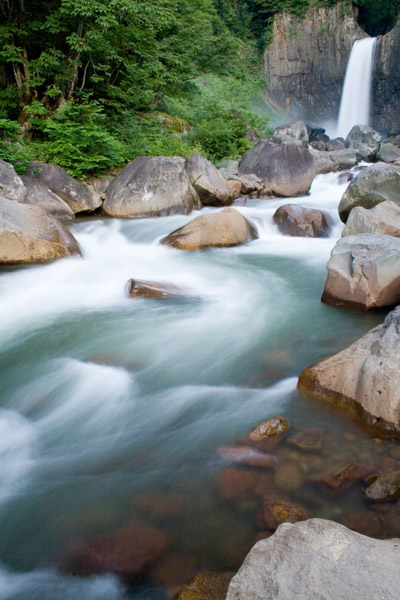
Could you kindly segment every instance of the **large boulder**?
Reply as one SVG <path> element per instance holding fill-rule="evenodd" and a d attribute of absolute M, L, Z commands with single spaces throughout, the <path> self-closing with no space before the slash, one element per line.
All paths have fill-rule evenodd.
<path fill-rule="evenodd" d="M 232 580 L 225 600 L 354 600 L 380 598 L 391 600 L 397 600 L 400 581 L 400 570 L 398 566 L 400 558 L 400 539 L 376 540 L 357 533 L 337 523 L 321 519 L 310 520 L 291 524 L 286 523 L 281 525 L 273 536 L 258 542 L 249 553 L 239 571 Z"/>
<path fill-rule="evenodd" d="M 273 219 L 281 232 L 287 235 L 302 237 L 328 237 L 330 228 L 329 219 L 323 212 L 315 209 L 307 208 L 293 204 L 287 204 L 278 208 L 274 214 Z"/>
<path fill-rule="evenodd" d="M 60 258 L 80 254 L 79 246 L 76 241 L 66 228 L 54 217 L 39 207 L 30 206 L 0 197 L 0 264 L 20 264 L 41 263 Z"/>
<path fill-rule="evenodd" d="M 383 140 L 383 136 L 378 132 L 367 125 L 361 125 L 354 125 L 347 136 L 346 141 L 349 146 L 355 149 L 362 159 L 370 161 L 375 159 L 380 148 L 380 146 Z"/>
<path fill-rule="evenodd" d="M 340 219 L 345 223 L 351 210 L 356 206 L 362 206 L 368 209 L 385 200 L 392 200 L 400 205 L 400 174 L 390 165 L 383 163 L 376 163 L 361 171 L 355 179 L 350 183 L 342 197 L 338 207 Z"/>
<path fill-rule="evenodd" d="M 327 266 L 328 273 L 322 297 L 322 301 L 328 304 L 355 308 L 361 310 L 367 310 L 384 306 L 393 306 L 400 302 L 400 239 L 386 235 L 361 234 L 343 237 L 338 241 L 332 251 Z"/>
<path fill-rule="evenodd" d="M 287 125 L 283 125 L 276 128 L 274 132 L 274 138 L 280 142 L 286 144 L 292 144 L 307 147 L 309 140 L 309 132 L 306 124 L 302 121 L 298 121 Z"/>
<path fill-rule="evenodd" d="M 362 419 L 372 424 L 400 432 L 400 306 L 389 313 L 384 322 L 369 332 L 350 346 L 337 354 L 305 369 L 299 377 L 298 387 L 309 395 L 350 408 L 356 411 Z"/>
<path fill-rule="evenodd" d="M 103 210 L 107 214 L 114 217 L 146 217 L 161 216 L 173 214 L 187 214 L 199 206 L 199 202 L 190 182 L 182 160 L 164 157 L 152 157 L 142 156 L 135 159 L 126 166 L 111 183 L 107 189 Z"/>
<path fill-rule="evenodd" d="M 346 236 L 366 233 L 378 235 L 388 235 L 400 237 L 400 206 L 394 202 L 388 200 L 378 204 L 370 209 L 366 209 L 360 206 L 355 207 L 350 213 L 345 227 L 341 236 Z"/>
<path fill-rule="evenodd" d="M 1 159 L 0 160 L 0 196 L 21 202 L 24 200 L 27 192 L 22 180 L 16 173 L 13 166 L 9 163 Z"/>
<path fill-rule="evenodd" d="M 22 179 L 27 190 L 27 194 L 23 201 L 26 204 L 40 207 L 59 219 L 70 219 L 74 217 L 75 213 L 65 201 L 60 197 L 52 192 L 45 184 L 35 177 L 31 176 L 26 176 Z"/>
<path fill-rule="evenodd" d="M 313 157 L 307 148 L 291 144 L 274 144 L 267 140 L 261 140 L 254 147 L 245 153 L 240 163 L 240 173 L 255 173 L 274 194 L 286 197 L 306 195 L 316 174 Z"/>
<path fill-rule="evenodd" d="M 389 142 L 382 144 L 377 156 L 378 160 L 388 163 L 400 162 L 400 147 L 396 146 Z"/>
<path fill-rule="evenodd" d="M 331 172 L 335 172 L 352 168 L 359 162 L 358 157 L 355 150 L 350 148 L 346 149 L 340 149 L 332 151 L 320 151 L 311 147 L 309 150 L 313 157 L 315 170 L 317 174 L 325 174 Z"/>
<path fill-rule="evenodd" d="M 204 215 L 197 217 L 186 225 L 174 231 L 162 239 L 162 243 L 183 250 L 192 250 L 203 249 L 213 247 L 227 247 L 242 244 L 257 237 L 255 230 L 245 218 L 236 210 L 232 208 L 227 208 L 216 213 Z"/>
<path fill-rule="evenodd" d="M 231 189 L 226 180 L 218 170 L 211 162 L 201 155 L 197 153 L 193 153 L 186 161 L 186 170 L 189 176 L 190 182 L 198 194 L 201 201 L 204 205 L 223 206 L 231 203 L 233 199 Z"/>
<path fill-rule="evenodd" d="M 30 168 L 28 175 L 34 177 L 38 182 L 58 196 L 66 202 L 75 214 L 79 213 L 92 212 L 101 206 L 101 200 L 99 195 L 94 192 L 94 190 L 87 185 L 73 178 L 65 171 L 57 165 L 32 162 Z"/>

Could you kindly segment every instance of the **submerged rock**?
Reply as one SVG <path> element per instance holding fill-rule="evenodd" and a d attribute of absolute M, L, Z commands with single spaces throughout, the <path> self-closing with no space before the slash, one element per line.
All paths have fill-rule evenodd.
<path fill-rule="evenodd" d="M 198 574 L 190 584 L 182 589 L 177 596 L 178 600 L 225 600 L 228 587 L 233 575 L 231 572 L 205 572 Z"/>
<path fill-rule="evenodd" d="M 172 214 L 187 214 L 200 206 L 199 200 L 190 182 L 182 160 L 164 157 L 141 156 L 128 163 L 125 167 L 109 185 L 106 192 L 106 197 L 103 207 L 104 212 L 110 216 L 132 218 L 162 216 Z"/>
<path fill-rule="evenodd" d="M 252 148 L 245 153 L 240 163 L 240 172 L 245 173 L 255 173 L 263 182 L 266 187 L 270 188 L 275 195 L 287 197 L 306 195 L 316 174 L 313 157 L 306 148 L 292 144 L 274 144 L 267 140 L 261 140 Z"/>
<path fill-rule="evenodd" d="M 224 500 L 231 500 L 245 498 L 254 493 L 254 490 L 257 484 L 258 479 L 256 474 L 252 471 L 246 471 L 233 468 L 229 468 L 220 471 L 217 476 L 217 487 L 220 498 Z"/>
<path fill-rule="evenodd" d="M 306 520 L 306 518 L 304 509 L 298 505 L 288 501 L 282 500 L 274 500 L 272 501 L 268 498 L 264 499 L 262 511 L 266 529 L 273 530 L 283 523 L 293 523 Z"/>
<path fill-rule="evenodd" d="M 361 171 L 354 180 L 350 183 L 342 197 L 338 207 L 340 219 L 344 222 L 346 222 L 351 210 L 356 206 L 360 206 L 369 209 L 386 200 L 390 200 L 400 204 L 400 174 L 390 165 L 383 163 L 376 163 Z"/>
<path fill-rule="evenodd" d="M 369 423 L 396 431 L 400 431 L 400 307 L 396 307 L 386 318 L 383 324 L 371 330 L 359 340 L 341 352 L 306 369 L 301 373 L 298 384 L 299 388 L 317 398 L 330 401 L 336 404 L 350 407 Z"/>
<path fill-rule="evenodd" d="M 371 469 L 365 465 L 356 463 L 353 463 L 346 466 L 333 474 L 313 479 L 311 482 L 326 490 L 331 493 L 337 494 L 341 494 L 363 480 L 365 476 L 371 472 Z"/>
<path fill-rule="evenodd" d="M 279 436 L 287 432 L 291 425 L 289 421 L 282 416 L 278 416 L 267 420 L 259 424 L 252 429 L 248 437 L 250 441 L 257 442 L 262 442 L 267 440 L 272 437 Z"/>
<path fill-rule="evenodd" d="M 274 214 L 273 219 L 282 233 L 293 236 L 304 237 L 329 237 L 330 226 L 328 222 L 329 218 L 321 211 L 314 209 L 307 208 L 293 204 L 287 204 L 278 208 Z"/>
<path fill-rule="evenodd" d="M 76 240 L 64 226 L 54 217 L 39 207 L 27 205 L 0 197 L 0 264 L 22 264 L 41 263 L 57 259 L 80 254 L 79 246 Z"/>
<path fill-rule="evenodd" d="M 232 447 L 219 448 L 216 452 L 218 456 L 228 462 L 256 467 L 271 469 L 276 467 L 277 463 L 277 459 L 273 456 L 259 451 L 253 448 L 245 446 L 236 446 Z"/>
<path fill-rule="evenodd" d="M 364 496 L 368 501 L 375 502 L 385 502 L 397 500 L 400 496 L 400 470 L 393 470 L 380 474 L 376 479 L 364 492 Z"/>
<path fill-rule="evenodd" d="M 304 522 L 281 525 L 273 536 L 256 544 L 248 555 L 239 571 L 232 580 L 225 600 L 291 600 L 297 599 L 318 600 L 356 600 L 379 597 L 396 600 L 400 586 L 400 571 L 398 567 L 400 556 L 400 540 L 375 540 L 354 532 L 337 523 L 320 519 L 311 519 Z"/>
<path fill-rule="evenodd" d="M 178 249 L 190 251 L 215 247 L 229 247 L 245 243 L 257 237 L 255 230 L 250 224 L 236 209 L 230 208 L 226 208 L 219 212 L 203 215 L 197 217 L 186 225 L 172 232 L 167 236 L 161 240 L 161 244 L 166 244 Z"/>
<path fill-rule="evenodd" d="M 309 430 L 306 430 L 288 438 L 287 443 L 292 446 L 301 450 L 304 452 L 317 452 L 322 449 L 322 445 L 324 434 L 322 429 L 313 429 Z"/>

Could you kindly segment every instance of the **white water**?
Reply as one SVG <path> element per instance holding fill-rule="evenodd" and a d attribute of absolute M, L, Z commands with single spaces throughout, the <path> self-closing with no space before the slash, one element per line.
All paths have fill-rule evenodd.
<path fill-rule="evenodd" d="M 348 62 L 343 88 L 338 121 L 336 136 L 345 138 L 353 126 L 360 124 L 369 125 L 370 119 L 371 89 L 374 51 L 376 38 L 365 38 L 354 43 Z"/>
<path fill-rule="evenodd" d="M 255 525 L 216 501 L 209 481 L 216 468 L 213 450 L 243 437 L 258 421 L 282 413 L 299 426 L 320 426 L 326 417 L 295 398 L 297 376 L 305 366 L 347 345 L 381 320 L 378 316 L 348 314 L 320 304 L 328 256 L 343 227 L 337 217 L 337 206 L 347 184 L 339 184 L 337 173 L 316 177 L 309 197 L 295 199 L 253 200 L 238 209 L 257 227 L 259 239 L 240 247 L 187 253 L 158 244 L 161 237 L 197 216 L 193 215 L 137 220 L 94 220 L 72 226 L 85 256 L 36 267 L 2 272 L 0 279 L 0 402 L 0 600 L 68 600 L 72 598 L 106 600 L 165 598 L 142 589 L 125 590 L 111 577 L 88 579 L 58 575 L 54 569 L 76 539 L 89 539 L 141 516 L 140 498 L 168 490 L 178 491 L 185 503 L 178 523 L 173 523 L 176 548 L 195 557 L 199 568 L 237 568 L 237 547 L 242 552 Z M 330 239 L 294 238 L 281 235 L 271 219 L 277 207 L 288 202 L 324 209 L 335 223 Z M 127 298 L 124 286 L 130 277 L 171 283 L 187 290 L 187 299 L 164 301 Z"/>

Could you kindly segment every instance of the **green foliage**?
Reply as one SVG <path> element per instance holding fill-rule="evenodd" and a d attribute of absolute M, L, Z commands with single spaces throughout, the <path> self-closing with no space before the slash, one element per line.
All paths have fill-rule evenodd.
<path fill-rule="evenodd" d="M 355 0 L 359 8 L 359 20 L 369 35 L 374 36 L 384 34 L 390 30 L 396 24 L 400 11 L 400 0 Z"/>
<path fill-rule="evenodd" d="M 30 161 L 32 160 L 32 156 L 26 147 L 20 140 L 19 136 L 20 132 L 20 127 L 17 122 L 6 119 L 0 118 L 0 158 L 14 165 L 16 172 L 21 175 L 25 174 Z"/>

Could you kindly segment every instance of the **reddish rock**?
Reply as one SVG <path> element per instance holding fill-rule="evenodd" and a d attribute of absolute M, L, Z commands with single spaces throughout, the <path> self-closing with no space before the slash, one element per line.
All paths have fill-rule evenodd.
<path fill-rule="evenodd" d="M 280 490 L 289 491 L 293 491 L 300 488 L 304 482 L 304 474 L 299 470 L 298 466 L 291 464 L 286 464 L 281 466 L 277 469 L 275 473 L 274 480 L 276 485 Z"/>
<path fill-rule="evenodd" d="M 230 572 L 205 572 L 197 575 L 191 583 L 182 589 L 178 595 L 178 600 L 225 600 L 229 584 L 234 574 Z"/>
<path fill-rule="evenodd" d="M 76 545 L 72 550 L 68 562 L 69 568 L 80 575 L 88 575 L 109 572 L 114 573 L 129 582 L 149 564 L 159 557 L 168 545 L 167 535 L 163 531 L 142 523 L 138 523 L 128 527 Z"/>
<path fill-rule="evenodd" d="M 242 185 L 241 181 L 237 180 L 228 180 L 227 182 L 230 189 L 231 197 L 234 201 L 235 200 L 241 195 L 242 189 Z"/>
<path fill-rule="evenodd" d="M 329 217 L 319 210 L 307 208 L 293 204 L 286 204 L 277 209 L 273 216 L 273 220 L 283 234 L 298 237 L 328 237 L 330 229 Z"/>
<path fill-rule="evenodd" d="M 352 463 L 342 469 L 331 475 L 317 479 L 313 479 L 312 482 L 322 488 L 325 489 L 331 493 L 339 494 L 344 492 L 363 480 L 363 478 L 372 470 L 367 466 L 362 464 Z"/>
<path fill-rule="evenodd" d="M 279 416 L 267 420 L 261 423 L 252 429 L 249 435 L 249 440 L 256 442 L 262 442 L 272 437 L 279 436 L 285 433 L 290 427 L 290 423 L 283 416 Z"/>
<path fill-rule="evenodd" d="M 282 523 L 293 523 L 305 520 L 306 518 L 304 509 L 298 505 L 284 500 L 277 500 L 271 501 L 270 497 L 264 500 L 262 509 L 263 517 L 267 529 L 274 530 Z"/>
<path fill-rule="evenodd" d="M 322 446 L 323 436 L 323 431 L 320 429 L 312 429 L 303 431 L 289 438 L 287 441 L 288 444 L 297 448 L 305 452 L 315 452 L 321 450 Z"/>
<path fill-rule="evenodd" d="M 239 446 L 235 447 L 230 447 L 220 448 L 216 451 L 218 455 L 225 460 L 230 462 L 268 469 L 275 468 L 278 460 L 273 456 L 259 451 L 253 448 L 245 446 Z"/>
<path fill-rule="evenodd" d="M 148 281 L 129 279 L 127 286 L 127 292 L 130 297 L 153 298 L 178 297 L 184 296 L 183 290 L 171 284 Z"/>
<path fill-rule="evenodd" d="M 376 479 L 364 492 L 364 496 L 368 501 L 375 502 L 387 502 L 397 500 L 400 496 L 400 470 L 393 470 L 380 474 Z"/>
<path fill-rule="evenodd" d="M 252 472 L 235 469 L 224 469 L 218 473 L 217 482 L 219 496 L 225 500 L 243 498 L 249 495 L 254 489 L 257 483 L 257 475 Z"/>

